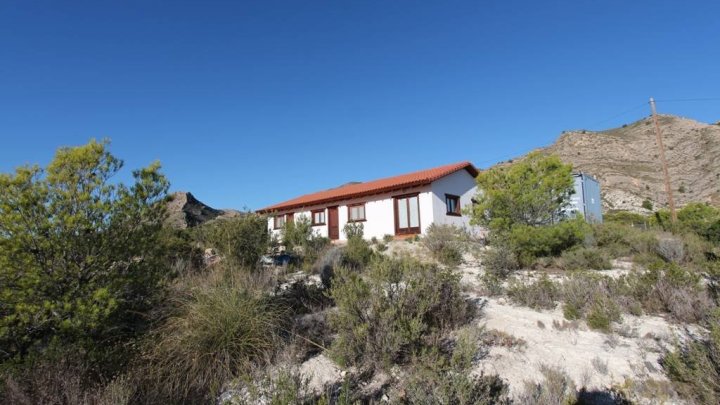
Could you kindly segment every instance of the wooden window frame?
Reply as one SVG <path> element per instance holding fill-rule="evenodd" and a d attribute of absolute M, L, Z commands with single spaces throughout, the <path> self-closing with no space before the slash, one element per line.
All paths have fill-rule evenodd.
<path fill-rule="evenodd" d="M 446 215 L 451 216 L 461 216 L 462 214 L 461 208 L 460 205 L 460 196 L 456 195 L 449 194 L 445 194 Z M 455 211 L 450 211 L 448 203 L 449 198 L 450 199 L 455 201 Z"/>
<path fill-rule="evenodd" d="M 276 230 L 284 228 L 287 221 L 286 215 L 275 215 L 273 218 L 273 229 L 277 229 Z M 281 218 L 282 218 L 283 222 L 282 226 L 278 226 L 278 219 Z"/>
<path fill-rule="evenodd" d="M 408 194 L 393 196 L 394 221 L 395 223 L 395 235 L 417 235 L 421 233 L 422 226 L 421 223 L 420 202 L 419 193 L 411 193 Z M 398 201 L 403 199 L 407 199 L 409 205 L 409 199 L 413 197 L 417 197 L 418 227 L 399 228 L 399 218 Z M 409 225 L 410 208 L 408 204 L 408 223 Z"/>
<path fill-rule="evenodd" d="M 367 221 L 366 205 L 364 202 L 362 203 L 347 204 L 347 222 L 350 223 L 364 222 Z M 353 207 L 357 207 L 362 205 L 363 209 L 363 218 L 361 219 L 351 219 L 351 208 Z"/>
<path fill-rule="evenodd" d="M 311 210 L 311 222 L 312 226 L 323 226 L 327 224 L 327 215 L 325 211 L 325 209 L 319 209 L 315 210 Z M 323 222 L 315 222 L 315 214 L 317 214 L 318 213 L 322 213 L 323 215 Z"/>

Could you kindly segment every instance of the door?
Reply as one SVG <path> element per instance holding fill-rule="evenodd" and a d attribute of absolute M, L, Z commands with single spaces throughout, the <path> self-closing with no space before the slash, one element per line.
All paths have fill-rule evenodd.
<path fill-rule="evenodd" d="M 286 219 L 286 223 L 293 223 L 294 225 L 294 213 L 288 213 Z"/>
<path fill-rule="evenodd" d="M 417 193 L 412 195 L 399 196 L 394 198 L 395 222 L 395 231 L 396 235 L 411 235 L 420 233 L 419 197 Z"/>
<path fill-rule="evenodd" d="M 339 228 L 338 207 L 336 206 L 334 207 L 328 207 L 328 237 L 332 240 L 339 240 Z"/>

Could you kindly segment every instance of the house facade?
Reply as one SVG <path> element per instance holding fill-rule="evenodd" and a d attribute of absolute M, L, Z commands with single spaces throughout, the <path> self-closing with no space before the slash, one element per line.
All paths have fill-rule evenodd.
<path fill-rule="evenodd" d="M 302 216 L 309 218 L 316 233 L 334 240 L 346 240 L 343 229 L 347 223 L 363 223 L 365 238 L 381 238 L 385 235 L 404 237 L 423 234 L 431 224 L 450 224 L 462 227 L 469 227 L 469 217 L 463 214 L 463 209 L 471 203 L 476 191 L 475 178 L 479 171 L 469 162 L 462 162 L 367 182 L 347 184 L 338 188 L 307 194 L 257 211 L 268 216 L 268 227 L 271 232 L 279 236 L 285 224 Z"/>

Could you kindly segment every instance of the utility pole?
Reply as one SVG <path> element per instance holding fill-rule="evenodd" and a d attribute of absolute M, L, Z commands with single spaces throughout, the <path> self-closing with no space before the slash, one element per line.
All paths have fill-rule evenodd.
<path fill-rule="evenodd" d="M 663 171 L 665 188 L 667 195 L 668 202 L 671 214 L 671 220 L 673 224 L 677 222 L 677 216 L 671 183 L 665 153 L 662 137 L 657 118 L 656 107 L 654 98 L 650 97 L 649 102 L 650 103 L 655 130 L 657 143 L 659 150 L 659 155 Z"/>

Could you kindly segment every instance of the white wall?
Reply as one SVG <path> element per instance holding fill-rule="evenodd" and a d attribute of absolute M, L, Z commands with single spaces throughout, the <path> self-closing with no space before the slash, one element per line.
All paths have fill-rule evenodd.
<path fill-rule="evenodd" d="M 463 210 L 472 204 L 471 200 L 477 192 L 476 180 L 465 170 L 461 170 L 437 180 L 431 184 L 432 196 L 433 218 L 436 224 L 448 224 L 468 228 L 470 227 L 470 218 L 465 215 L 459 216 L 447 215 L 447 209 L 445 201 L 445 194 L 460 195 L 460 205 Z"/>
<path fill-rule="evenodd" d="M 347 240 L 342 228 L 348 223 L 348 204 L 365 202 L 366 221 L 362 222 L 364 229 L 364 237 L 368 239 L 375 237 L 380 239 L 385 235 L 395 235 L 394 196 L 419 193 L 420 219 L 420 224 L 423 235 L 431 223 L 449 224 L 469 228 L 469 218 L 465 216 L 450 216 L 446 214 L 445 193 L 459 195 L 462 209 L 471 203 L 471 198 L 475 195 L 476 187 L 475 179 L 465 170 L 461 170 L 438 180 L 427 186 L 377 195 L 356 199 L 340 201 L 328 204 L 306 207 L 297 210 L 280 212 L 277 214 L 282 215 L 293 212 L 296 219 L 301 215 L 307 215 L 310 219 L 311 211 L 319 209 L 325 209 L 326 215 L 326 225 L 312 227 L 314 231 L 323 237 L 328 237 L 328 226 L 327 207 L 338 205 L 340 240 Z M 268 225 L 271 232 L 279 237 L 282 231 L 273 229 L 273 216 L 268 218 Z"/>

